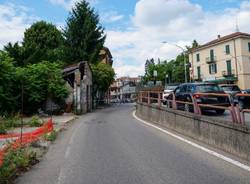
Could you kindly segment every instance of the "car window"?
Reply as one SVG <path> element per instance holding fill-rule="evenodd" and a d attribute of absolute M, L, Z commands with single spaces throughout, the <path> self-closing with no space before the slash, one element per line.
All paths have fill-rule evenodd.
<path fill-rule="evenodd" d="M 175 89 L 175 93 L 180 93 L 180 87 L 178 87 Z"/>
<path fill-rule="evenodd" d="M 175 90 L 177 86 L 167 86 L 166 89 L 169 90 Z"/>
<path fill-rule="evenodd" d="M 188 85 L 187 88 L 187 92 L 191 93 L 195 92 L 195 86 L 192 85 Z"/>
<path fill-rule="evenodd" d="M 180 85 L 180 91 L 181 93 L 186 92 L 187 85 L 186 87 L 186 85 L 182 85 L 181 87 Z"/>
<path fill-rule="evenodd" d="M 206 84 L 202 85 L 198 85 L 197 88 L 198 93 L 199 92 L 206 93 L 221 92 L 222 90 L 219 86 L 211 84 Z"/>

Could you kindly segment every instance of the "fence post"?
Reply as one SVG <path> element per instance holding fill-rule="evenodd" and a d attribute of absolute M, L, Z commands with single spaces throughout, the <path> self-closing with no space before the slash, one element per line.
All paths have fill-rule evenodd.
<path fill-rule="evenodd" d="M 201 114 L 201 110 L 197 102 L 197 100 L 195 96 L 193 94 L 192 96 L 192 100 L 194 109 L 194 113 L 197 114 Z"/>
<path fill-rule="evenodd" d="M 148 104 L 150 104 L 150 92 L 149 90 L 147 94 L 148 100 Z"/>
<path fill-rule="evenodd" d="M 172 93 L 173 94 L 172 105 L 173 109 L 176 110 L 177 109 L 176 98 L 175 100 L 175 95 L 176 94 Z"/>
<path fill-rule="evenodd" d="M 161 92 L 158 92 L 158 106 L 161 107 Z"/>

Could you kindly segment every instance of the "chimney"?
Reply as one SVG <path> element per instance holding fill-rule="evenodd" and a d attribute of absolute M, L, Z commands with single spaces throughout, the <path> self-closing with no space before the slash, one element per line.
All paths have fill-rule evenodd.
<path fill-rule="evenodd" d="M 222 36 L 218 35 L 217 38 L 220 39 L 221 37 Z"/>

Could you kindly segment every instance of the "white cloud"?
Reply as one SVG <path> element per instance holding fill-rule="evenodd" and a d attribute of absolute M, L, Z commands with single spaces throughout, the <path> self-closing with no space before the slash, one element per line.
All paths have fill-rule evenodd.
<path fill-rule="evenodd" d="M 57 5 L 61 6 L 65 9 L 67 10 L 71 10 L 73 6 L 74 6 L 76 2 L 81 1 L 79 0 L 49 0 L 49 2 L 55 5 Z M 86 0 L 92 5 L 93 5 L 99 2 L 97 1 L 99 0 Z"/>
<path fill-rule="evenodd" d="M 123 19 L 124 17 L 125 16 L 117 13 L 119 12 L 113 11 L 109 11 L 107 12 L 103 12 L 100 17 L 101 18 L 101 22 L 104 23 L 111 23 L 119 21 Z"/>
<path fill-rule="evenodd" d="M 216 12 L 206 11 L 199 5 L 191 3 L 189 0 L 140 0 L 136 3 L 134 15 L 131 16 L 131 22 L 130 27 L 123 31 L 109 30 L 107 32 L 107 40 L 106 44 L 111 50 L 114 57 L 115 63 L 118 62 L 122 64 L 115 64 L 116 73 L 120 76 L 125 74 L 128 75 L 140 75 L 144 73 L 144 63 L 147 58 L 173 59 L 181 50 L 171 44 L 177 44 L 183 47 L 190 44 L 195 39 L 201 44 L 216 38 L 218 34 L 223 35 L 229 34 L 235 31 L 236 16 L 239 23 L 240 31 L 245 32 L 250 32 L 250 26 L 249 22 L 250 12 L 250 2 L 246 1 L 242 2 L 240 8 L 226 8 L 222 11 Z M 169 44 L 162 44 L 163 41 L 167 41 Z"/>
<path fill-rule="evenodd" d="M 14 5 L 15 4 L 8 3 L 10 4 L 0 4 L 0 49 L 4 47 L 3 46 L 9 42 L 12 42 L 21 41 L 23 37 L 23 34 L 26 28 L 29 27 L 30 23 L 37 19 L 38 18 L 34 17 L 28 15 L 28 10 L 26 7 Z"/>

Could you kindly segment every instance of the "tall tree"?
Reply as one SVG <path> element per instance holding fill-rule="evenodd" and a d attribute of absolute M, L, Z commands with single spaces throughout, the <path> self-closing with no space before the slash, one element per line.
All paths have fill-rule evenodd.
<path fill-rule="evenodd" d="M 19 43 L 17 42 L 13 44 L 9 42 L 5 47 L 4 45 L 4 51 L 7 52 L 10 57 L 14 59 L 14 65 L 17 66 L 24 66 L 24 62 L 23 47 L 19 45 Z"/>
<path fill-rule="evenodd" d="M 69 18 L 67 19 L 67 23 L 66 27 L 64 31 L 65 43 L 65 58 L 67 62 L 73 63 L 78 62 L 82 60 L 86 60 L 92 63 L 97 63 L 99 60 L 99 53 L 103 46 L 105 41 L 106 36 L 104 34 L 104 28 L 100 25 L 99 21 L 99 17 L 92 7 L 90 7 L 89 3 L 84 0 L 79 1 L 81 2 L 76 3 L 70 14 Z"/>
<path fill-rule="evenodd" d="M 48 23 L 44 21 L 40 21 L 35 23 L 29 28 L 25 31 L 24 36 L 23 42 L 25 62 L 26 64 L 31 63 L 38 63 L 44 60 L 48 61 L 52 61 L 54 62 L 60 60 L 60 58 L 63 42 L 63 37 L 61 32 L 57 29 L 55 25 Z"/>

